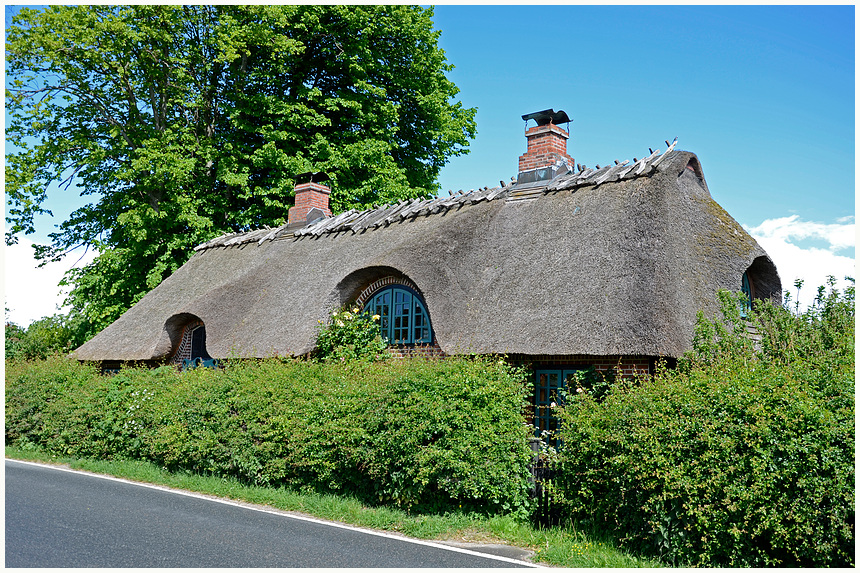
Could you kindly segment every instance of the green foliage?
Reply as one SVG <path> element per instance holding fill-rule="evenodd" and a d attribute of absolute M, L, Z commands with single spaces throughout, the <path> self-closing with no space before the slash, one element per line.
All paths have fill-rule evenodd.
<path fill-rule="evenodd" d="M 60 182 L 63 193 L 75 187 L 93 199 L 60 224 L 38 256 L 51 260 L 79 247 L 95 248 L 100 254 L 92 264 L 68 274 L 71 304 L 99 329 L 103 328 L 185 262 L 196 245 L 224 233 L 282 224 L 294 199 L 294 177 L 311 170 L 330 174 L 334 212 L 436 193 L 438 172 L 450 157 L 464 153 L 475 134 L 475 110 L 454 101 L 459 89 L 445 77 L 450 70 L 432 24 L 432 10 L 411 6 L 227 5 L 205 6 L 134 5 L 130 6 L 48 6 L 42 9 L 21 8 L 6 31 L 6 71 L 7 153 L 6 158 L 7 244 L 34 230 L 33 216 L 44 212 L 47 186 Z"/>
<path fill-rule="evenodd" d="M 655 376 L 617 383 L 600 403 L 586 392 L 570 398 L 560 413 L 564 443 L 559 495 L 568 517 L 610 530 L 630 550 L 655 555 L 673 564 L 707 566 L 848 566 L 854 564 L 855 434 L 854 383 L 854 288 L 838 293 L 831 280 L 829 293 L 821 289 L 817 303 L 801 314 L 770 303 L 760 304 L 746 318 L 762 338 L 757 343 L 738 312 L 740 297 L 721 292 L 722 319 L 699 319 L 694 350 L 673 370 L 660 369 Z"/>
<path fill-rule="evenodd" d="M 467 359 L 329 363 L 273 360 L 231 364 L 223 369 L 197 369 L 178 373 L 174 368 L 125 369 L 113 376 L 101 376 L 91 368 L 58 357 L 39 362 L 6 364 L 6 442 L 11 445 L 35 444 L 53 454 L 95 458 L 148 460 L 168 469 L 231 477 L 256 485 L 282 486 L 353 495 L 367 502 L 430 512 L 456 510 L 526 515 L 529 505 L 529 464 L 528 429 L 521 418 L 526 396 L 522 372 L 501 361 Z"/>
<path fill-rule="evenodd" d="M 609 369 L 605 371 L 600 371 L 590 365 L 589 367 L 575 371 L 569 388 L 565 391 L 561 391 L 563 399 L 566 401 L 571 394 L 580 394 L 587 393 L 594 401 L 601 402 L 610 391 L 615 383 L 617 376 L 615 369 Z"/>
<path fill-rule="evenodd" d="M 64 354 L 70 352 L 85 342 L 92 334 L 88 323 L 78 314 L 73 312 L 67 315 L 58 314 L 35 321 L 25 329 L 13 323 L 5 323 L 5 358 L 10 359 L 19 359 L 26 360 L 43 359 L 50 355 L 59 353 Z"/>
<path fill-rule="evenodd" d="M 5 357 L 8 359 L 17 357 L 18 353 L 18 349 L 21 339 L 25 332 L 26 331 L 15 323 L 5 322 Z"/>
<path fill-rule="evenodd" d="M 324 361 L 339 361 L 364 360 L 375 361 L 389 357 L 387 351 L 388 343 L 380 336 L 379 315 L 371 315 L 356 308 L 350 308 L 332 312 L 330 323 L 321 325 L 314 353 L 315 357 Z"/>

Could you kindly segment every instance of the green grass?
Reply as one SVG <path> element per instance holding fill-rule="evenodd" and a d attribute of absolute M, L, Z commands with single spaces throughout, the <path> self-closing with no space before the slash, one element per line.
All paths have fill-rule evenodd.
<path fill-rule="evenodd" d="M 503 543 L 536 551 L 533 561 L 549 565 L 567 567 L 661 567 L 659 562 L 634 556 L 620 550 L 608 539 L 586 534 L 569 527 L 539 528 L 507 516 L 487 517 L 464 513 L 437 515 L 410 514 L 401 510 L 379 507 L 368 507 L 353 498 L 290 490 L 250 486 L 231 479 L 193 474 L 189 472 L 169 472 L 151 463 L 136 461 L 110 461 L 55 457 L 35 449 L 25 449 L 7 446 L 4 451 L 7 458 L 66 465 L 72 468 L 190 491 L 307 514 L 315 517 L 372 529 L 397 532 L 418 539 L 487 543 Z"/>

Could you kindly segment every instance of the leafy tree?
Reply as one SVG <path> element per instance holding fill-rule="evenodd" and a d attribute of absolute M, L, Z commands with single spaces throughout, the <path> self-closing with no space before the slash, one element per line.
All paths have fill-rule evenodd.
<path fill-rule="evenodd" d="M 89 332 L 89 324 L 78 314 L 73 312 L 67 315 L 58 314 L 40 319 L 31 324 L 25 329 L 14 323 L 6 322 L 5 327 L 5 358 L 29 360 L 44 359 L 51 355 L 68 353 L 82 344 L 93 333 Z"/>
<path fill-rule="evenodd" d="M 52 243 L 37 250 L 39 259 L 56 259 L 76 248 L 96 248 L 100 255 L 86 268 L 71 271 L 66 280 L 72 287 L 69 303 L 98 329 L 112 321 L 186 261 L 193 246 L 222 233 L 282 224 L 293 200 L 295 175 L 311 170 L 328 172 L 333 190 L 331 202 L 335 211 L 436 193 L 438 172 L 450 157 L 464 153 L 475 134 L 474 110 L 454 101 L 458 88 L 444 76 L 450 69 L 432 26 L 432 10 L 403 6 L 134 6 L 49 6 L 43 10 L 21 9 L 6 34 L 8 140 L 17 150 L 6 156 L 7 244 L 14 243 L 17 235 L 34 232 L 34 215 L 48 212 L 44 205 L 48 185 L 59 182 L 67 192 L 75 184 L 93 201 L 78 209 L 50 235 Z"/>

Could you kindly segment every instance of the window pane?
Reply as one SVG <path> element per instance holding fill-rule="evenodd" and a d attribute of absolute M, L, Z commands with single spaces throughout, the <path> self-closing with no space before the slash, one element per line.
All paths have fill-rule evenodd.
<path fill-rule="evenodd" d="M 390 291 L 384 291 L 374 297 L 375 313 L 381 317 L 379 322 L 381 335 L 386 339 L 391 340 L 392 336 L 390 320 Z"/>
<path fill-rule="evenodd" d="M 745 272 L 742 277 L 742 293 L 746 296 L 746 300 L 741 303 L 741 317 L 746 318 L 748 313 L 751 309 L 752 293 L 748 274 Z"/>
<path fill-rule="evenodd" d="M 540 436 L 541 432 L 546 431 L 554 432 L 559 426 L 559 422 L 551 405 L 553 403 L 560 404 L 560 390 L 563 386 L 564 380 L 562 375 L 570 373 L 570 371 L 554 370 L 541 370 L 535 372 L 536 376 L 534 403 L 536 411 L 536 435 Z M 558 445 L 557 441 L 551 440 L 552 445 Z"/>
<path fill-rule="evenodd" d="M 415 343 L 428 343 L 432 342 L 430 334 L 429 321 L 426 310 L 418 297 L 413 297 L 413 311 L 414 332 L 413 339 Z"/>
<path fill-rule="evenodd" d="M 205 353 L 205 327 L 199 326 L 192 331 L 191 350 L 191 358 L 203 357 Z"/>
<path fill-rule="evenodd" d="M 393 288 L 394 298 L 394 311 L 393 315 L 394 323 L 394 341 L 397 343 L 408 343 L 412 342 L 410 328 L 411 321 L 410 314 L 412 300 L 412 295 L 403 289 Z"/>

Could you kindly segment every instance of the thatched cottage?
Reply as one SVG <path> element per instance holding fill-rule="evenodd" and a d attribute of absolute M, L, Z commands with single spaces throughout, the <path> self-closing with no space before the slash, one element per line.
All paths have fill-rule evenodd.
<path fill-rule="evenodd" d="M 527 152 L 519 158 L 518 178 L 493 188 L 333 215 L 328 208 L 329 190 L 315 173 L 296 185 L 296 202 L 285 226 L 223 236 L 196 247 L 195 256 L 111 325 L 75 352 L 76 358 L 109 366 L 124 362 L 166 363 L 194 359 L 304 355 L 313 350 L 319 321 L 344 304 L 361 306 L 383 316 L 382 332 L 400 349 L 450 355 L 465 353 L 500 354 L 534 365 L 539 402 L 569 371 L 587 365 L 619 368 L 626 374 L 651 370 L 659 358 L 677 358 L 690 348 L 697 310 L 715 313 L 717 289 L 746 290 L 752 299 L 780 298 L 782 283 L 768 254 L 712 198 L 695 154 L 675 149 L 676 141 L 639 159 L 590 168 L 577 165 L 567 152 L 567 114 L 550 110 L 525 116 Z"/>

